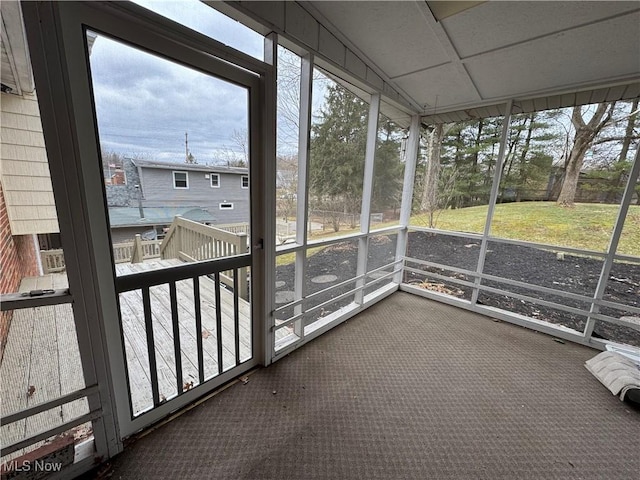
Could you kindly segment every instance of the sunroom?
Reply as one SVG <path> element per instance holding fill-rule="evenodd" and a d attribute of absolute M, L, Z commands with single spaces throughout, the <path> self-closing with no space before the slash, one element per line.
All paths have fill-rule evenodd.
<path fill-rule="evenodd" d="M 640 9 L 636 2 L 254 2 L 3 2 L 2 159 L 3 270 L 12 274 L 2 291 L 2 474 L 29 476 L 37 465 L 65 478 L 79 475 L 116 456 L 114 474 L 125 476 L 192 474 L 237 478 L 374 476 L 440 477 L 579 476 L 615 471 L 624 479 L 638 469 L 638 408 L 613 396 L 582 366 L 587 359 L 608 348 L 633 363 L 640 347 Z M 495 436 L 480 449 L 468 434 L 447 436 L 466 417 L 474 435 Z M 113 233 L 114 212 L 127 210 L 130 235 Z M 270 421 L 262 443 L 252 435 Z M 569 442 L 587 429 L 600 435 Z M 153 220 L 157 212 L 171 212 L 172 220 Z M 41 226 L 52 210 L 58 225 Z M 205 436 L 196 446 L 186 432 Z M 172 454 L 188 458 L 179 468 Z M 201 213 L 189 219 L 174 212 Z M 597 460 L 589 448 L 603 449 Z"/>

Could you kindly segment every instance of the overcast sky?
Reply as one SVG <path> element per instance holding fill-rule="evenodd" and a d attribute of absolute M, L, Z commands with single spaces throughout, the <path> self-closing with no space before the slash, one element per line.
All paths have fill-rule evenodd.
<path fill-rule="evenodd" d="M 142 156 L 149 159 L 183 162 L 185 157 L 185 132 L 188 132 L 189 150 L 201 164 L 225 161 L 233 152 L 240 157 L 243 148 L 233 138 L 235 132 L 246 134 L 248 118 L 247 90 L 119 43 L 105 36 L 98 36 L 94 44 L 90 59 L 100 138 L 104 149 L 130 156 Z M 261 36 L 196 0 L 177 1 L 142 1 L 136 2 L 262 60 L 263 44 Z"/>

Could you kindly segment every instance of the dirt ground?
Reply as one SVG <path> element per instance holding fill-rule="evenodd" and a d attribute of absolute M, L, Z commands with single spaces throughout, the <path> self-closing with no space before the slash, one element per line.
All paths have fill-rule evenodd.
<path fill-rule="evenodd" d="M 484 270 L 486 274 L 590 297 L 594 294 L 603 264 L 603 260 L 566 254 L 558 257 L 556 252 L 534 248 L 489 242 Z M 474 271 L 476 270 L 481 242 L 445 235 L 437 235 L 421 232 L 412 232 L 409 236 L 408 257 Z M 308 257 L 305 285 L 307 296 L 354 277 L 356 273 L 358 253 L 358 241 L 345 241 L 330 246 Z M 582 331 L 586 323 L 586 316 L 540 305 L 492 292 L 482 292 L 478 299 L 479 303 L 518 313 L 529 317 Z M 611 272 L 603 299 L 640 308 L 640 266 L 626 263 L 616 263 Z M 369 271 L 393 262 L 396 246 L 396 235 L 379 235 L 370 240 L 367 267 Z M 404 282 L 470 300 L 472 288 L 406 271 Z M 495 281 L 485 281 L 484 285 L 576 308 L 589 309 L 589 303 L 548 293 L 537 293 L 523 287 L 514 287 Z M 594 336 L 640 347 L 640 332 L 597 320 L 594 331 Z M 295 289 L 295 265 L 291 264 L 276 267 L 277 293 L 292 296 Z M 328 292 L 321 293 L 304 302 L 305 310 L 349 292 L 355 287 L 354 281 Z M 307 325 L 350 303 L 354 295 L 347 296 L 306 315 L 304 320 Z M 434 273 L 472 282 L 466 275 L 408 263 L 408 265 Z M 605 308 L 601 313 L 618 318 L 632 313 L 620 310 Z M 295 314 L 292 307 L 277 313 L 277 318 L 284 320 Z M 388 282 L 384 280 L 365 290 L 365 295 Z"/>

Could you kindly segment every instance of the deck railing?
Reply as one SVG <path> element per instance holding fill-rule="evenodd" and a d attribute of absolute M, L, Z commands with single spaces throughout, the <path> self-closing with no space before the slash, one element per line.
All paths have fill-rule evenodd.
<path fill-rule="evenodd" d="M 216 225 L 215 227 L 236 234 L 244 234 L 248 236 L 250 235 L 250 227 L 248 223 L 235 223 L 231 224 Z"/>
<path fill-rule="evenodd" d="M 59 272 L 64 271 L 66 267 L 64 259 L 63 249 L 55 249 L 53 250 L 40 251 L 43 270 L 45 274 Z"/>
<path fill-rule="evenodd" d="M 144 240 L 138 239 L 139 234 L 133 242 L 124 242 L 113 245 L 113 249 L 114 263 L 124 263 L 134 261 L 134 257 L 134 253 L 138 251 L 138 244 L 143 256 L 138 256 L 135 261 L 141 261 L 137 258 L 141 258 L 144 260 L 154 258 L 160 258 L 160 248 L 161 240 Z M 61 249 L 45 250 L 40 252 L 44 274 L 60 272 L 65 271 L 66 267 L 63 250 Z"/>
<path fill-rule="evenodd" d="M 215 259 L 248 253 L 248 237 L 246 233 L 235 233 L 219 228 L 199 223 L 176 216 L 167 234 L 160 247 L 160 254 L 162 259 L 176 258 L 185 261 L 191 262 Z M 248 278 L 247 267 L 238 269 L 238 278 L 234 278 L 234 273 L 230 271 L 221 272 L 220 276 L 223 283 L 237 289 L 241 298 L 248 300 Z"/>

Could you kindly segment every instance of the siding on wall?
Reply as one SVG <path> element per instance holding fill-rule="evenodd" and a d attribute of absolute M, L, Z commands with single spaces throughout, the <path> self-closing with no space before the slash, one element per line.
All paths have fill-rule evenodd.
<path fill-rule="evenodd" d="M 36 95 L 19 96 L 8 94 L 2 94 L 0 116 L 0 135 L 2 146 L 0 157 L 2 168 L 1 175 L 11 232 L 15 235 L 39 233 L 55 233 L 59 230 L 49 170 Z"/>
<path fill-rule="evenodd" d="M 215 218 L 215 224 L 249 222 L 250 217 L 249 208 L 249 189 L 241 189 L 241 180 L 242 174 L 220 173 L 220 188 L 211 188 L 210 178 L 205 178 L 205 171 L 188 171 L 188 189 L 175 189 L 173 185 L 173 170 L 142 167 L 143 205 L 151 207 L 172 206 L 198 206 L 207 209 Z M 220 210 L 219 203 L 234 203 L 234 210 Z M 175 171 L 186 171 L 188 170 L 176 168 Z"/>
<path fill-rule="evenodd" d="M 31 235 L 25 235 L 13 236 L 11 230 L 2 188 L 0 184 L 0 265 L 2 265 L 2 274 L 0 278 L 0 293 L 12 293 L 18 290 L 21 280 L 25 277 L 38 275 L 38 271 L 36 255 L 38 255 Z M 2 358 L 11 321 L 12 311 L 0 313 L 0 359 Z"/>

